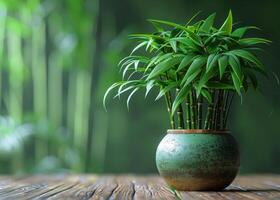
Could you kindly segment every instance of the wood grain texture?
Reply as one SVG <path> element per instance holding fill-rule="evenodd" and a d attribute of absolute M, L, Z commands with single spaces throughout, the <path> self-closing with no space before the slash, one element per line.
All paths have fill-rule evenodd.
<path fill-rule="evenodd" d="M 225 191 L 185 192 L 172 191 L 159 176 L 147 176 L 125 175 L 120 176 L 110 175 L 101 176 L 89 175 L 38 175 L 40 176 L 22 177 L 14 177 L 4 176 L 0 177 L 0 200 L 41 200 L 45 199 L 54 200 L 107 200 L 133 200 L 174 200 L 178 199 L 195 200 L 268 200 L 280 200 L 280 175 L 265 175 L 239 176 Z"/>

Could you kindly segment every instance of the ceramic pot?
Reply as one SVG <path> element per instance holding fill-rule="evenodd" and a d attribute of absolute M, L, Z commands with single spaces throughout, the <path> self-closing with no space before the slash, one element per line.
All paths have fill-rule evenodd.
<path fill-rule="evenodd" d="M 227 187 L 233 181 L 237 174 L 239 168 L 240 160 L 239 152 L 237 143 L 233 136 L 227 131 L 222 131 L 202 130 L 168 130 L 166 135 L 159 144 L 156 154 L 156 164 L 160 174 L 170 186 L 178 190 L 192 190 L 196 191 L 201 190 L 221 190 Z"/>

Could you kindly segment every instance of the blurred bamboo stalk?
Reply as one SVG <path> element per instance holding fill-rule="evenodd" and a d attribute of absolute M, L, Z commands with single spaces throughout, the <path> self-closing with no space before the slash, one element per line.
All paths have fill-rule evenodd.
<path fill-rule="evenodd" d="M 82 70 L 80 71 L 79 71 L 77 75 L 76 86 L 76 92 L 75 109 L 74 130 L 74 144 L 80 151 L 83 159 L 85 159 L 87 148 L 88 131 L 89 115 L 90 96 L 91 74 L 86 71 Z M 82 168 L 86 167 L 85 166 L 85 163 L 84 162 Z"/>
<path fill-rule="evenodd" d="M 76 82 L 76 70 L 72 70 L 74 71 L 69 72 L 71 71 L 68 72 L 68 82 L 67 99 L 67 113 L 66 117 L 67 119 L 67 123 L 66 125 L 69 130 L 74 130 L 74 123 L 75 109 L 74 105 L 75 105 L 76 88 L 75 90 Z M 74 140 L 73 141 L 74 143 Z"/>
<path fill-rule="evenodd" d="M 23 30 L 18 27 L 16 28 L 18 21 L 14 20 L 13 21 L 9 21 L 6 38 L 7 38 L 7 52 L 9 71 L 9 75 L 8 80 L 9 84 L 8 97 L 7 107 L 9 116 L 10 116 L 19 123 L 21 123 L 23 119 L 23 87 L 25 71 L 24 67 L 22 47 L 22 32 Z M 19 169 L 23 169 L 24 166 L 23 151 L 19 151 L 15 153 L 15 154 L 12 160 L 12 167 L 15 174 Z"/>
<path fill-rule="evenodd" d="M 43 20 L 38 18 L 38 16 L 34 16 L 33 20 L 34 20 L 32 28 L 32 44 L 31 42 L 32 48 L 32 62 L 31 67 L 32 71 L 33 91 L 33 103 L 35 115 L 40 119 L 47 119 L 47 83 L 46 64 L 45 39 L 46 41 L 45 30 L 45 24 Z M 38 138 L 35 143 L 36 155 L 36 162 L 38 163 L 43 157 L 47 155 L 48 148 L 46 142 Z"/>
<path fill-rule="evenodd" d="M 9 61 L 8 59 L 9 67 L 9 84 L 8 109 L 11 117 L 20 122 L 22 121 L 23 95 L 23 91 L 24 71 L 24 65 L 22 57 L 22 52 L 21 33 L 22 32 L 13 30 L 11 26 L 7 32 L 7 39 L 8 55 Z"/>
<path fill-rule="evenodd" d="M 48 71 L 49 71 L 48 76 L 48 100 L 49 114 L 49 118 L 53 125 L 56 129 L 61 127 L 62 125 L 62 111 L 63 105 L 62 107 L 63 93 L 62 85 L 63 83 L 63 79 L 62 81 L 63 75 L 62 62 L 60 58 L 54 54 L 50 55 L 50 59 Z"/>
<path fill-rule="evenodd" d="M 4 45 L 5 38 L 6 24 L 7 14 L 7 10 L 6 6 L 2 3 L 0 3 L 0 28 L 1 26 L 0 33 L 0 111 L 2 107 L 2 74 L 3 61 Z"/>

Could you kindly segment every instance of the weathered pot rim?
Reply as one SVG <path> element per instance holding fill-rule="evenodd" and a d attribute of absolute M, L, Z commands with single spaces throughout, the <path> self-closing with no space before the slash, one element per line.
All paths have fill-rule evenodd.
<path fill-rule="evenodd" d="M 200 129 L 168 129 L 167 132 L 169 134 L 228 134 L 231 132 L 228 130 L 216 130 Z"/>

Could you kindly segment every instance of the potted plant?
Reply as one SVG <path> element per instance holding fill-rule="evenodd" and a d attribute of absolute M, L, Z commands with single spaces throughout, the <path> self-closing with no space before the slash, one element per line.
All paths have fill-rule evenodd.
<path fill-rule="evenodd" d="M 250 26 L 233 29 L 232 13 L 230 11 L 222 26 L 218 28 L 214 26 L 215 13 L 203 20 L 193 23 L 195 16 L 184 25 L 158 20 L 149 20 L 157 31 L 151 34 L 135 34 L 130 37 L 137 39 L 141 42 L 132 50 L 131 54 L 120 61 L 120 67 L 123 73 L 123 80 L 112 85 L 106 92 L 104 96 L 104 106 L 108 93 L 117 88 L 116 98 L 128 91 L 127 106 L 132 96 L 139 90 L 145 87 L 147 96 L 152 88 L 158 88 L 159 92 L 155 100 L 165 98 L 170 120 L 170 128 L 158 147 L 156 154 L 156 162 L 159 173 L 171 187 L 180 190 L 216 190 L 225 188 L 232 182 L 238 172 L 239 164 L 239 153 L 237 143 L 227 128 L 227 123 L 231 105 L 234 96 L 241 96 L 251 88 L 257 89 L 258 85 L 257 74 L 267 75 L 263 65 L 255 55 L 255 51 L 259 50 L 259 44 L 268 44 L 268 40 L 261 38 L 252 38 L 244 37 L 246 31 L 258 28 Z M 136 51 L 143 50 L 137 56 Z"/>

